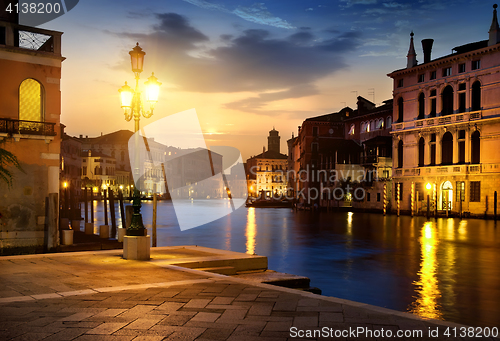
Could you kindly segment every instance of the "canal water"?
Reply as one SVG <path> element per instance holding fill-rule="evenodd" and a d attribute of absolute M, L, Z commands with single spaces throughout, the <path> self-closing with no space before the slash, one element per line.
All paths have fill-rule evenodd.
<path fill-rule="evenodd" d="M 294 212 L 290 209 L 250 208 L 242 207 L 230 215 L 203 226 L 180 232 L 172 204 L 168 202 L 159 202 L 158 225 L 158 246 L 195 245 L 268 256 L 269 269 L 309 277 L 312 285 L 321 289 L 324 295 L 337 297 L 413 313 L 425 317 L 446 320 L 473 326 L 500 326 L 500 223 L 475 219 L 462 220 L 441 218 L 428 221 L 423 217 L 416 217 L 344 212 L 329 212 L 313 213 L 306 211 Z M 145 226 L 151 229 L 152 202 L 144 202 L 142 211 Z M 94 207 L 97 218 L 102 222 L 102 205 L 96 203 Z"/>

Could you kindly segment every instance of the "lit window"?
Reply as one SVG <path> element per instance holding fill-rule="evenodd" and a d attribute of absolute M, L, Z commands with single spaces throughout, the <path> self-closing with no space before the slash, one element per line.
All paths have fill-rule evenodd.
<path fill-rule="evenodd" d="M 43 121 L 43 97 L 42 88 L 41 84 L 37 81 L 33 79 L 25 79 L 21 84 L 19 90 L 19 119 L 27 121 L 34 121 L 38 122 Z"/>
<path fill-rule="evenodd" d="M 351 124 L 350 129 L 348 134 L 350 135 L 354 135 L 355 131 L 355 125 L 353 124 Z"/>

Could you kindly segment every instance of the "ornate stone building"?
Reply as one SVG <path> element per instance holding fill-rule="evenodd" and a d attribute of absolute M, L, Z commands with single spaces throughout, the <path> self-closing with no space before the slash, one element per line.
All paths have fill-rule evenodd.
<path fill-rule="evenodd" d="M 426 210 L 426 196 L 430 195 L 431 209 L 440 213 L 460 211 L 481 216 L 493 214 L 494 192 L 500 189 L 500 33 L 495 6 L 492 22 L 489 33 L 489 39 L 455 47 L 452 54 L 435 59 L 431 59 L 432 39 L 423 39 L 423 63 L 417 64 L 412 31 L 406 68 L 392 72 L 388 76 L 394 79 L 393 142 L 393 209 L 397 208 L 398 191 L 401 210 L 414 212 Z"/>

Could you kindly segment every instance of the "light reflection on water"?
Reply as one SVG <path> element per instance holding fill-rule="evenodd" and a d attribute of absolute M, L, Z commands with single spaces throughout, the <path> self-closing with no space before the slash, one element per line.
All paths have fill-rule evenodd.
<path fill-rule="evenodd" d="M 423 217 L 415 217 L 357 213 L 328 213 L 294 212 L 288 209 L 253 209 L 241 208 L 232 214 L 209 224 L 185 231 L 180 232 L 171 203 L 160 202 L 158 221 L 158 246 L 197 245 L 267 256 L 270 269 L 310 277 L 312 286 L 320 287 L 324 295 L 333 296 L 403 311 L 410 311 L 421 316 L 442 319 L 475 326 L 498 326 L 500 322 L 500 268 L 497 261 L 500 255 L 500 232 L 493 221 L 448 219 L 427 220 Z M 142 211 L 145 225 L 151 229 L 152 202 L 144 202 Z M 96 225 L 102 224 L 102 205 L 93 206 L 100 221 Z"/>

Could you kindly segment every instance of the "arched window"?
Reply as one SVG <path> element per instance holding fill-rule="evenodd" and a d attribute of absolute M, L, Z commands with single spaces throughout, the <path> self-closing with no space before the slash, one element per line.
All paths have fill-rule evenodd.
<path fill-rule="evenodd" d="M 44 118 L 43 115 L 44 98 L 43 93 L 43 89 L 40 83 L 32 78 L 26 79 L 20 84 L 19 91 L 19 120 L 42 122 Z"/>
<path fill-rule="evenodd" d="M 375 129 L 375 121 L 373 120 L 371 121 L 370 122 L 370 131 L 374 131 Z"/>
<path fill-rule="evenodd" d="M 392 127 L 392 117 L 390 116 L 389 115 L 386 119 L 386 128 L 389 129 Z"/>
<path fill-rule="evenodd" d="M 425 160 L 424 162 L 425 145 L 425 141 L 423 137 L 422 136 L 419 140 L 419 154 L 418 165 L 419 167 L 423 167 Z"/>
<path fill-rule="evenodd" d="M 425 97 L 424 93 L 420 93 L 418 100 L 419 110 L 418 119 L 424 119 L 425 117 Z"/>
<path fill-rule="evenodd" d="M 351 124 L 349 131 L 348 135 L 349 134 L 350 135 L 354 135 L 355 131 L 355 124 Z"/>
<path fill-rule="evenodd" d="M 441 116 L 449 115 L 453 114 L 453 88 L 449 85 L 447 86 L 446 86 L 442 93 L 442 111 Z"/>
<path fill-rule="evenodd" d="M 479 81 L 475 81 L 472 86 L 471 103 L 471 111 L 476 111 L 481 110 L 481 85 Z"/>
<path fill-rule="evenodd" d="M 443 135 L 442 142 L 442 164 L 445 165 L 449 165 L 453 163 L 453 136 L 451 132 L 447 132 Z"/>
<path fill-rule="evenodd" d="M 397 122 L 403 122 L 404 106 L 404 102 L 402 97 L 401 96 L 398 100 L 398 117 Z"/>
<path fill-rule="evenodd" d="M 480 162 L 480 135 L 479 131 L 475 131 L 471 136 L 471 163 L 474 164 L 479 164 Z"/>
<path fill-rule="evenodd" d="M 402 168 L 403 166 L 403 141 L 401 140 L 399 140 L 398 145 L 398 167 L 396 168 Z"/>

